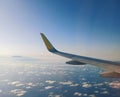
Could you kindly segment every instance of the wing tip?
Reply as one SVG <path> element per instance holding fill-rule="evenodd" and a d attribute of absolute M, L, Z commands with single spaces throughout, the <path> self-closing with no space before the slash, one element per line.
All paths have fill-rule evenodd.
<path fill-rule="evenodd" d="M 40 34 L 46 47 L 50 52 L 56 52 L 57 51 L 47 38 L 44 34 L 40 32 Z"/>

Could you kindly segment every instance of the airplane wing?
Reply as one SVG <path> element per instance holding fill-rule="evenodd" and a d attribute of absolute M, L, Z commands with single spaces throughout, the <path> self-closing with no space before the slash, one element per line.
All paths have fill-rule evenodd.
<path fill-rule="evenodd" d="M 71 54 L 59 51 L 56 49 L 54 47 L 46 37 L 43 33 L 40 33 L 43 40 L 46 46 L 46 47 L 48 50 L 49 51 L 53 53 L 73 60 L 70 61 L 65 63 L 68 63 L 66 64 L 78 65 L 82 65 L 89 64 L 103 68 L 107 71 L 100 74 L 102 77 L 120 77 L 120 63 L 118 63 L 111 61 L 103 60 L 89 57 L 81 56 L 73 54 Z"/>

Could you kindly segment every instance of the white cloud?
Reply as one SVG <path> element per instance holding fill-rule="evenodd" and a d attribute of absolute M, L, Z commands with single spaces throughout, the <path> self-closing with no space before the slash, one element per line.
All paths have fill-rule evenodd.
<path fill-rule="evenodd" d="M 14 86 L 23 86 L 25 84 L 17 84 Z"/>
<path fill-rule="evenodd" d="M 12 82 L 8 82 L 9 85 L 13 85 L 17 87 L 20 86 L 21 86 L 25 85 L 18 81 L 14 81 Z"/>
<path fill-rule="evenodd" d="M 94 93 L 99 93 L 99 91 L 94 91 Z"/>
<path fill-rule="evenodd" d="M 79 86 L 79 84 L 71 84 L 70 86 L 72 87 L 77 86 Z"/>
<path fill-rule="evenodd" d="M 57 81 L 48 80 L 44 82 L 47 82 L 45 83 L 52 84 L 56 82 Z"/>
<path fill-rule="evenodd" d="M 12 81 L 14 82 L 10 82 L 7 84 L 14 85 L 21 83 L 18 81 Z"/>
<path fill-rule="evenodd" d="M 26 89 L 28 89 L 33 88 L 31 86 L 27 86 Z"/>
<path fill-rule="evenodd" d="M 61 95 L 55 95 L 55 97 L 61 97 Z"/>
<path fill-rule="evenodd" d="M 61 95 L 55 94 L 52 92 L 50 92 L 48 96 L 49 97 L 64 97 Z"/>
<path fill-rule="evenodd" d="M 9 80 L 7 79 L 3 80 L 0 80 L 4 82 L 9 82 Z"/>
<path fill-rule="evenodd" d="M 2 93 L 2 90 L 0 90 L 0 93 Z"/>
<path fill-rule="evenodd" d="M 53 88 L 55 86 L 46 86 L 45 89 L 47 90 Z"/>
<path fill-rule="evenodd" d="M 120 82 L 118 81 L 114 81 L 110 83 L 109 82 L 109 86 L 113 88 L 120 89 Z"/>
<path fill-rule="evenodd" d="M 108 91 L 105 91 L 101 92 L 101 94 L 109 94 L 109 92 Z"/>
<path fill-rule="evenodd" d="M 93 94 L 92 94 L 90 95 L 88 96 L 90 97 L 97 97 Z"/>
<path fill-rule="evenodd" d="M 102 83 L 98 83 L 93 85 L 94 86 L 98 87 L 96 86 L 101 86 L 105 84 Z"/>
<path fill-rule="evenodd" d="M 105 88 L 101 88 L 101 90 L 108 90 Z"/>
<path fill-rule="evenodd" d="M 88 96 L 88 94 L 83 94 L 83 96 Z"/>
<path fill-rule="evenodd" d="M 83 78 L 81 80 L 85 81 L 87 79 Z"/>
<path fill-rule="evenodd" d="M 32 86 L 34 85 L 32 84 L 34 83 L 30 82 L 28 83 L 27 84 L 27 85 Z"/>
<path fill-rule="evenodd" d="M 74 96 L 81 96 L 82 94 L 78 92 L 76 92 L 75 91 Z"/>
<path fill-rule="evenodd" d="M 9 92 L 19 97 L 25 94 L 26 92 L 26 91 L 19 89 L 16 89 L 12 90 Z"/>
<path fill-rule="evenodd" d="M 31 82 L 27 83 L 26 84 L 26 89 L 29 89 L 35 86 L 37 86 L 41 84 L 39 83 L 35 83 L 35 84 Z"/>
<path fill-rule="evenodd" d="M 31 82 L 30 82 L 25 84 L 28 86 L 36 86 L 38 85 Z"/>
<path fill-rule="evenodd" d="M 68 82 L 59 82 L 59 84 L 66 85 L 71 85 L 73 83 L 70 81 L 66 81 Z"/>
<path fill-rule="evenodd" d="M 82 87 L 87 88 L 91 87 L 92 85 L 87 83 L 83 83 L 82 86 Z"/>

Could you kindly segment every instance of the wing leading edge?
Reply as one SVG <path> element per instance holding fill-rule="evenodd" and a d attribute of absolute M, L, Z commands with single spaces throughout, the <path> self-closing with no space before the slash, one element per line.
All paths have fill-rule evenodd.
<path fill-rule="evenodd" d="M 48 50 L 49 51 L 53 53 L 67 58 L 72 59 L 72 61 L 68 62 L 65 63 L 76 65 L 87 64 L 89 64 L 103 68 L 107 71 L 107 72 L 99 74 L 104 77 L 120 77 L 120 64 L 112 61 L 103 60 L 99 59 L 93 58 L 82 56 L 71 54 L 59 51 L 54 48 L 54 47 L 46 37 L 43 33 L 40 33 L 43 40 L 46 46 L 46 47 Z"/>

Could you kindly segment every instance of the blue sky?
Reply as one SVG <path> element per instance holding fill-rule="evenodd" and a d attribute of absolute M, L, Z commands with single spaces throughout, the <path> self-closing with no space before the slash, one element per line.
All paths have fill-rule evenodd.
<path fill-rule="evenodd" d="M 54 44 L 57 49 L 73 53 L 80 55 L 82 55 L 100 58 L 111 59 L 117 60 L 120 59 L 120 19 L 120 1 L 118 0 L 0 0 L 0 45 L 1 43 L 0 50 L 0 54 L 10 56 L 15 55 L 40 57 L 43 56 L 54 56 L 49 53 L 46 49 L 40 37 L 39 33 L 42 32 L 47 36 L 50 41 Z"/>

